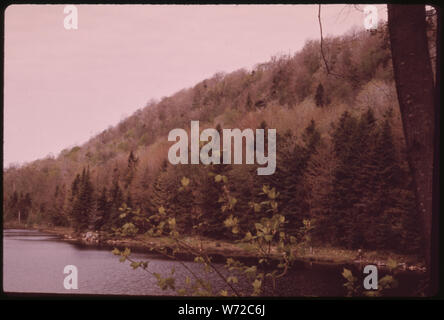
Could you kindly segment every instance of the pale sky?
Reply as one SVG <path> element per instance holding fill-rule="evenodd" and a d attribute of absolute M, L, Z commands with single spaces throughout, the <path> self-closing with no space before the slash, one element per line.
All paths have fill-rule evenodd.
<path fill-rule="evenodd" d="M 319 39 L 318 5 L 211 5 L 207 6 L 135 5 L 78 5 L 78 30 L 65 30 L 64 25 L 64 5 L 14 5 L 8 7 L 5 13 L 4 130 L 4 168 L 12 163 L 22 163 L 42 158 L 51 153 L 56 156 L 62 149 L 80 144 L 144 106 L 152 98 L 159 99 L 191 86 L 219 72 L 230 72 L 240 68 L 251 68 L 258 63 L 267 62 L 273 55 L 294 53 L 301 49 L 307 39 Z M 322 5 L 323 36 L 344 34 L 353 27 L 363 28 L 364 13 L 349 5 Z M 385 6 L 378 5 L 379 18 L 386 20 Z"/>

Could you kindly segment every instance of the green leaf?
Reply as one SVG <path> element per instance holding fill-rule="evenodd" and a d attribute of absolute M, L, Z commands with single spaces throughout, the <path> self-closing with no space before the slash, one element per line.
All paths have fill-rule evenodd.
<path fill-rule="evenodd" d="M 199 263 L 203 263 L 206 261 L 202 258 L 204 257 L 198 256 L 196 258 L 195 256 L 194 262 Z"/>
<path fill-rule="evenodd" d="M 176 225 L 176 219 L 174 218 L 170 218 L 169 217 L 168 222 L 170 226 L 170 227 L 174 228 Z"/>
<path fill-rule="evenodd" d="M 231 227 L 233 224 L 232 216 L 229 216 L 228 218 L 224 220 L 224 225 L 227 227 Z"/>
<path fill-rule="evenodd" d="M 252 235 L 251 232 L 248 232 L 245 234 L 244 241 L 250 241 L 252 239 Z"/>
<path fill-rule="evenodd" d="M 262 285 L 262 281 L 258 279 L 256 279 L 253 283 L 253 285 L 252 283 L 255 292 L 259 291 L 259 289 L 260 289 Z"/>
<path fill-rule="evenodd" d="M 121 252 L 122 256 L 127 257 L 131 254 L 131 250 L 129 248 L 125 248 L 125 249 L 122 253 Z"/>
<path fill-rule="evenodd" d="M 244 270 L 244 273 L 251 276 L 251 275 L 255 275 L 257 271 L 257 267 L 256 266 L 252 266 L 247 268 Z"/>
<path fill-rule="evenodd" d="M 170 231 L 170 234 L 173 238 L 177 238 L 179 235 L 180 234 L 176 231 L 172 231 L 171 233 Z"/>
<path fill-rule="evenodd" d="M 396 287 L 398 283 L 397 282 L 391 275 L 387 275 L 380 279 L 379 280 L 378 284 L 381 288 L 386 289 Z"/>
<path fill-rule="evenodd" d="M 227 282 L 230 283 L 230 282 L 234 284 L 238 283 L 238 278 L 235 276 L 230 276 L 227 278 Z"/>
<path fill-rule="evenodd" d="M 120 250 L 116 248 L 115 247 L 112 251 L 113 254 L 116 255 L 120 255 Z"/>
<path fill-rule="evenodd" d="M 171 288 L 173 290 L 175 290 L 175 278 L 170 277 L 165 279 L 166 287 L 167 289 L 168 287 Z"/>
<path fill-rule="evenodd" d="M 268 197 L 271 199 L 275 199 L 276 197 L 276 193 L 275 188 L 272 188 L 268 193 Z"/>
<path fill-rule="evenodd" d="M 277 210 L 278 205 L 276 201 L 272 201 L 271 204 L 271 206 L 273 210 Z"/>
<path fill-rule="evenodd" d="M 354 281 L 354 278 L 352 272 L 348 269 L 344 268 L 343 271 L 342 276 L 349 281 Z"/>
<path fill-rule="evenodd" d="M 226 296 L 224 297 L 228 296 L 228 291 L 226 290 L 221 290 L 220 293 L 221 296 Z"/>
<path fill-rule="evenodd" d="M 218 175 L 215 176 L 215 182 L 220 182 L 222 180 L 222 176 L 218 174 Z"/>
<path fill-rule="evenodd" d="M 394 260 L 395 259 L 389 258 L 387 262 L 387 267 L 391 270 L 393 270 L 397 268 L 398 267 L 398 263 Z"/>
<path fill-rule="evenodd" d="M 229 266 L 235 263 L 235 260 L 231 258 L 227 258 L 226 261 L 227 266 Z"/>
<path fill-rule="evenodd" d="M 225 226 L 229 228 L 229 227 L 233 227 L 237 225 L 238 219 L 234 217 L 232 216 L 234 215 L 230 215 L 226 220 L 225 218 L 224 224 Z"/>
<path fill-rule="evenodd" d="M 184 176 L 181 180 L 181 183 L 183 187 L 187 187 L 189 185 L 190 181 L 191 180 L 185 177 Z"/>

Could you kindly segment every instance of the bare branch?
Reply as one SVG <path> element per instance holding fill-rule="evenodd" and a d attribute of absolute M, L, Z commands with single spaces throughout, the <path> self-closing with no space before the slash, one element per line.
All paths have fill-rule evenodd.
<path fill-rule="evenodd" d="M 329 66 L 328 65 L 324 54 L 323 47 L 323 35 L 321 19 L 321 4 L 319 4 L 318 9 L 318 18 L 320 29 L 320 43 L 321 55 L 323 59 L 327 73 L 328 74 L 330 74 Z"/>
<path fill-rule="evenodd" d="M 320 49 L 322 58 L 326 69 L 327 75 L 331 75 L 336 77 L 339 78 L 344 79 L 349 81 L 358 82 L 358 78 L 351 76 L 347 76 L 339 74 L 332 72 L 327 62 L 327 60 L 324 53 L 323 42 L 323 34 L 321 18 L 321 4 L 319 4 L 318 9 L 318 18 L 320 30 Z"/>

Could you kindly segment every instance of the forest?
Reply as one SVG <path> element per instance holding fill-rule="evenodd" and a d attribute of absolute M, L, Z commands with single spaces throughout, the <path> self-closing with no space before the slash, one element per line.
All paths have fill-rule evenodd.
<path fill-rule="evenodd" d="M 219 73 L 171 96 L 149 101 L 145 106 L 115 126 L 105 130 L 82 145 L 65 148 L 60 154 L 21 165 L 11 165 L 3 170 L 3 222 L 20 220 L 23 224 L 71 227 L 77 231 L 100 230 L 112 236 L 129 237 L 149 232 L 152 227 L 150 217 L 163 210 L 176 221 L 181 234 L 192 235 L 197 222 L 204 236 L 213 239 L 236 240 L 238 235 L 223 227 L 230 214 L 221 210 L 220 195 L 228 192 L 236 201 L 235 211 L 240 227 L 248 228 L 267 213 L 258 207 L 270 189 L 278 193 L 279 212 L 286 218 L 285 231 L 298 240 L 307 235 L 306 228 L 310 224 L 310 241 L 313 246 L 330 246 L 351 249 L 386 250 L 403 254 L 419 254 L 423 246 L 411 174 L 407 161 L 405 141 L 394 81 L 387 25 L 381 24 L 376 31 L 351 30 L 343 36 L 323 38 L 323 46 L 330 69 L 340 76 L 327 75 L 320 51 L 320 40 L 309 40 L 301 50 L 292 55 L 280 55 L 249 70 L 243 69 L 228 73 Z M 257 175 L 257 164 L 230 165 L 171 165 L 166 157 L 171 144 L 167 138 L 169 130 L 182 127 L 189 132 L 191 120 L 200 120 L 200 129 L 215 128 L 220 131 L 225 128 L 277 129 L 276 173 L 268 176 Z M 122 208 L 133 208 L 131 215 L 122 214 Z M 428 28 L 433 31 L 433 21 L 428 19 Z M 190 188 L 180 188 L 181 184 Z"/>

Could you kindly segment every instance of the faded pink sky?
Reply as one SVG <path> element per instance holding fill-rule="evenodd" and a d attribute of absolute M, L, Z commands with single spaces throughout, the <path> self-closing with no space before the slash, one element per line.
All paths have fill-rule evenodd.
<path fill-rule="evenodd" d="M 249 5 L 213 6 L 93 5 L 78 5 L 78 30 L 64 29 L 64 5 L 14 5 L 8 7 L 5 13 L 4 132 L 4 166 L 14 163 L 22 163 L 45 157 L 50 153 L 56 155 L 64 148 L 83 143 L 96 134 L 142 107 L 152 98 L 158 99 L 172 94 L 183 88 L 191 86 L 217 72 L 230 72 L 243 67 L 250 68 L 280 53 L 293 53 L 301 49 L 307 39 L 319 39 L 319 29 L 317 17 L 318 5 Z M 340 35 L 354 27 L 363 27 L 363 13 L 348 5 L 322 5 L 323 30 L 325 35 Z M 386 19 L 386 8 L 378 5 L 379 18 Z"/>

